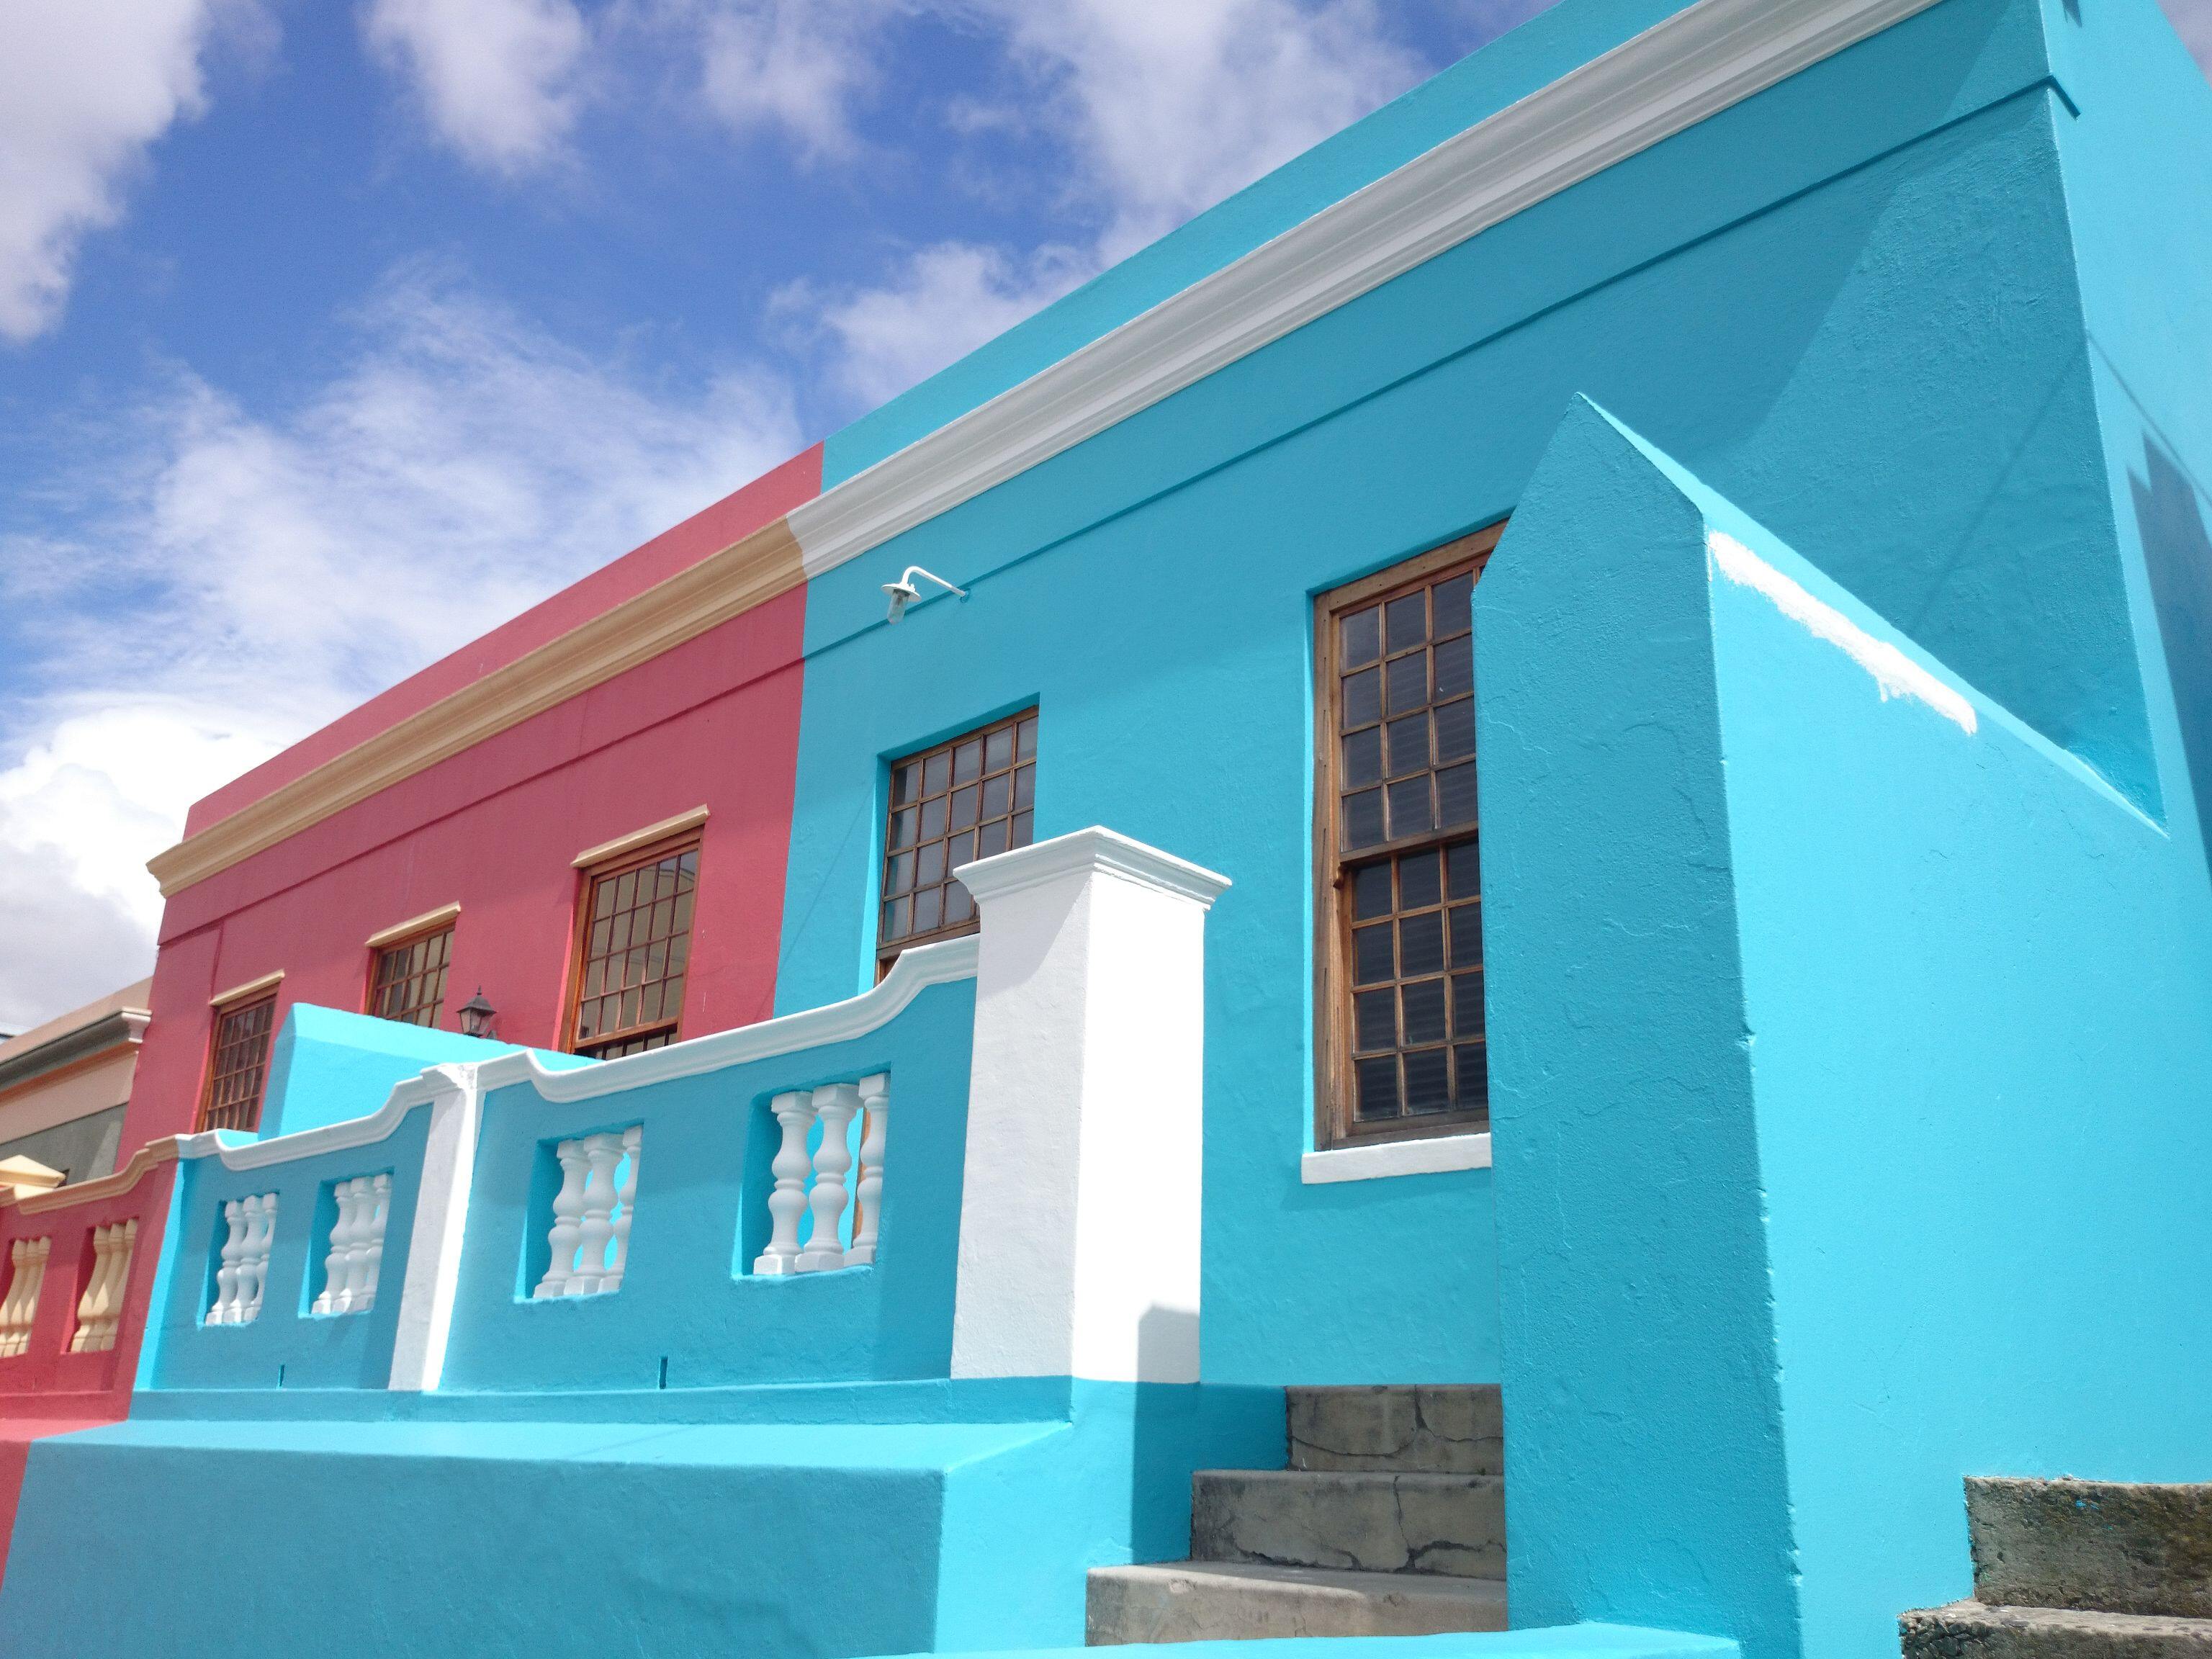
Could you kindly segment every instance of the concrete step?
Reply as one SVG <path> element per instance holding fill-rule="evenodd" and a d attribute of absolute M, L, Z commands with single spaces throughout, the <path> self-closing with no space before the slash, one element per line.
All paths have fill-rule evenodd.
<path fill-rule="evenodd" d="M 1455 1386 L 1407 1386 L 1294 1388 L 1286 1389 L 1291 1468 L 1312 1471 L 1393 1471 L 1503 1475 L 1503 1429 L 1500 1390 L 1496 1385 Z"/>
<path fill-rule="evenodd" d="M 2212 1618 L 2212 1484 L 2142 1484 L 2086 1480 L 1975 1478 L 1966 1481 L 1977 1598 L 1983 1603 L 2056 1607 L 2194 1619 Z"/>
<path fill-rule="evenodd" d="M 1431 1574 L 1495 1579 L 1505 1576 L 1505 1532 L 1502 1480 L 1483 1475 L 1356 1472 L 1210 1470 L 1194 1474 L 1191 1558 L 1200 1561 L 1235 1562 L 1370 1572 Z"/>
<path fill-rule="evenodd" d="M 1990 1605 L 1972 1600 L 1905 1613 L 1899 1620 L 1902 1659 L 2212 1659 L 2212 1620 L 2034 1607 Z"/>
<path fill-rule="evenodd" d="M 1497 1580 L 1204 1562 L 1093 1568 L 1088 1577 L 1085 1640 L 1089 1646 L 1273 1638 L 1407 1636 L 1505 1629 L 1505 1587 Z"/>

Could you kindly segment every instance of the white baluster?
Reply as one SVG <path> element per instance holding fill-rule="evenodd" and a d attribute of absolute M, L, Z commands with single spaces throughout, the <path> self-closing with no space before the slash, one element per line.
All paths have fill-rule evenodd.
<path fill-rule="evenodd" d="M 363 1196 L 361 1224 L 366 1235 L 362 1276 L 355 1290 L 351 1311 L 367 1311 L 374 1306 L 380 1278 L 391 1180 L 389 1174 L 380 1174 L 372 1179 L 361 1178 L 368 1190 Z"/>
<path fill-rule="evenodd" d="M 856 1212 L 853 1244 L 843 1258 L 847 1266 L 867 1266 L 874 1263 L 878 1249 L 889 1102 L 887 1073 L 878 1073 L 860 1079 L 858 1088 L 865 1116 L 855 1193 Z"/>
<path fill-rule="evenodd" d="M 811 1097 L 803 1091 L 775 1096 L 770 1107 L 781 1130 L 781 1142 L 772 1164 L 775 1185 L 767 1201 L 773 1222 L 771 1240 L 753 1265 L 753 1273 L 763 1275 L 784 1275 L 797 1272 L 799 1223 L 807 1208 L 806 1178 L 812 1166 L 805 1146 L 815 1115 Z"/>
<path fill-rule="evenodd" d="M 246 1231 L 240 1200 L 228 1200 L 222 1208 L 228 1233 L 220 1251 L 216 1297 L 209 1310 L 205 1323 L 218 1324 L 232 1322 L 236 1306 L 240 1261 Z"/>
<path fill-rule="evenodd" d="M 356 1311 L 361 1308 L 365 1285 L 368 1247 L 374 1204 L 368 1177 L 354 1177 L 344 1183 L 348 1196 L 343 1255 L 342 1260 L 338 1294 L 334 1300 L 334 1310 L 343 1313 Z"/>
<path fill-rule="evenodd" d="M 323 1265 L 324 1285 L 312 1304 L 311 1312 L 317 1316 L 331 1316 L 344 1310 L 340 1303 L 345 1289 L 345 1265 L 349 1236 L 356 1205 L 352 1181 L 341 1181 L 333 1184 L 334 1218 L 327 1237 L 325 1261 Z"/>
<path fill-rule="evenodd" d="M 617 1194 L 617 1211 L 612 1219 L 613 1261 L 600 1288 L 606 1293 L 619 1290 L 626 1270 L 628 1246 L 633 1222 L 635 1198 L 641 1147 L 641 1126 L 632 1126 L 621 1135 L 621 1147 L 623 1159 L 621 1183 Z"/>
<path fill-rule="evenodd" d="M 607 1248 L 613 1236 L 611 1214 L 616 1200 L 613 1176 L 623 1150 L 619 1135 L 602 1133 L 585 1138 L 582 1145 L 588 1169 L 584 1188 L 584 1208 L 580 1227 L 580 1253 L 577 1270 L 563 1291 L 570 1297 L 599 1293 L 607 1272 Z"/>
<path fill-rule="evenodd" d="M 532 1293 L 538 1298 L 562 1296 L 575 1267 L 583 1205 L 586 1164 L 580 1140 L 561 1142 L 556 1152 L 562 1171 L 562 1185 L 553 1203 L 555 1220 L 550 1232 L 550 1260 L 546 1272 Z"/>
<path fill-rule="evenodd" d="M 797 1257 L 799 1272 L 836 1270 L 845 1264 L 839 1228 L 850 1195 L 845 1182 L 853 1163 L 847 1131 L 860 1104 L 859 1088 L 851 1083 L 818 1086 L 813 1092 L 814 1109 L 823 1126 L 814 1158 L 814 1177 L 808 1198 L 813 1218 L 813 1231 L 806 1249 Z"/>
<path fill-rule="evenodd" d="M 272 1193 L 247 1198 L 246 1205 L 250 1230 L 241 1259 L 240 1279 L 240 1307 L 237 1322 L 252 1322 L 258 1316 L 264 1299 L 272 1247 L 278 1194 Z"/>

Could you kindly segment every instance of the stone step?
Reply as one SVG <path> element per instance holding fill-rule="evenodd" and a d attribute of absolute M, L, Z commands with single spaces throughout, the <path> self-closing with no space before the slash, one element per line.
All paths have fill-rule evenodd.
<path fill-rule="evenodd" d="M 1497 1580 L 1205 1562 L 1094 1568 L 1088 1576 L 1085 1639 L 1088 1645 L 1284 1638 L 1407 1636 L 1506 1629 L 1505 1586 Z"/>
<path fill-rule="evenodd" d="M 1370 1572 L 1425 1574 L 1494 1579 L 1505 1576 L 1505 1532 L 1502 1480 L 1483 1475 L 1357 1472 L 1213 1470 L 1194 1474 L 1191 1553 L 1193 1559 Z"/>
<path fill-rule="evenodd" d="M 2194 1619 L 2212 1618 L 2212 1484 L 2142 1484 L 2087 1480 L 1973 1478 L 1966 1482 L 1977 1599 L 1983 1603 L 2056 1607 Z"/>
<path fill-rule="evenodd" d="M 1497 1385 L 1448 1385 L 1291 1388 L 1286 1390 L 1291 1468 L 1314 1471 L 1394 1471 L 1503 1475 L 1503 1429 L 1500 1391 Z"/>
<path fill-rule="evenodd" d="M 1972 1600 L 1905 1613 L 1899 1620 L 1902 1659 L 2212 1659 L 2212 1620 L 2024 1606 L 1990 1605 Z"/>

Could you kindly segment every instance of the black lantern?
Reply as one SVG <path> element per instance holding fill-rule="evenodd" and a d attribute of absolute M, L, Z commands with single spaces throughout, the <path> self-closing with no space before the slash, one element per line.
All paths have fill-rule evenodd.
<path fill-rule="evenodd" d="M 489 1039 L 494 1036 L 496 1011 L 486 999 L 480 985 L 471 998 L 457 1010 L 461 1033 L 471 1037 Z"/>

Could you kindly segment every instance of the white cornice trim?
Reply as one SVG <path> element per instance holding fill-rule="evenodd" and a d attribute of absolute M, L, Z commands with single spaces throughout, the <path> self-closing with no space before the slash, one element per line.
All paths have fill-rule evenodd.
<path fill-rule="evenodd" d="M 175 1156 L 188 1158 L 218 1158 L 227 1170 L 246 1170 L 380 1143 L 397 1129 L 408 1113 L 443 1096 L 527 1083 L 547 1100 L 566 1103 L 607 1095 L 855 1038 L 886 1025 L 927 988 L 975 976 L 978 939 L 971 936 L 905 951 L 878 985 L 848 1000 L 671 1045 L 665 1048 L 569 1069 L 550 1069 L 530 1050 L 518 1050 L 481 1062 L 440 1065 L 394 1085 L 384 1106 L 369 1115 L 259 1141 L 226 1145 L 218 1131 L 178 1138 Z"/>
<path fill-rule="evenodd" d="M 1232 884 L 1226 877 L 1100 826 L 1094 826 L 963 865 L 954 872 L 978 902 L 1032 888 L 1075 872 L 1094 871 L 1209 907 Z"/>
<path fill-rule="evenodd" d="M 1492 1134 L 1484 1133 L 1426 1137 L 1304 1152 L 1300 1164 L 1303 1184 L 1322 1184 L 1487 1168 L 1492 1164 Z"/>
<path fill-rule="evenodd" d="M 572 860 L 573 866 L 580 869 L 607 862 L 704 824 L 710 816 L 708 807 L 702 805 L 584 850 Z"/>
<path fill-rule="evenodd" d="M 1021 473 L 1531 206 L 1923 9 L 1935 0 L 1701 0 L 1411 161 L 789 514 L 810 580 Z"/>

